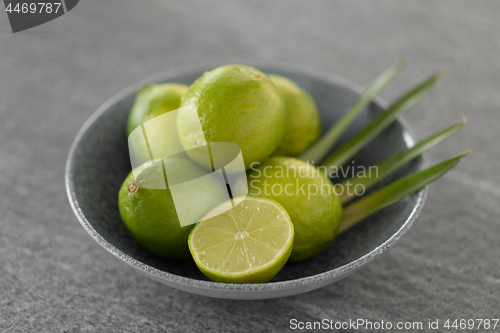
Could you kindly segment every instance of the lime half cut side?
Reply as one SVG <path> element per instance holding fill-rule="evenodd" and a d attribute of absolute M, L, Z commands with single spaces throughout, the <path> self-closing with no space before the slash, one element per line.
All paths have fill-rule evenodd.
<path fill-rule="evenodd" d="M 236 283 L 262 283 L 270 281 L 282 268 L 291 254 L 294 236 L 294 228 L 288 213 L 278 202 L 268 199 L 252 197 L 247 197 L 242 201 L 232 208 L 232 202 L 228 201 L 213 209 L 207 216 L 213 216 L 197 224 L 191 232 L 188 239 L 188 245 L 195 262 L 202 273 L 215 282 Z"/>

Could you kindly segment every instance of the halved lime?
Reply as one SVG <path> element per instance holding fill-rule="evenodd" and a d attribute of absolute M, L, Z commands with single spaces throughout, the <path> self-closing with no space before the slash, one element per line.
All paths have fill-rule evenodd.
<path fill-rule="evenodd" d="M 231 207 L 232 202 L 228 201 L 213 209 L 207 216 L 214 216 L 197 224 L 190 234 L 188 240 L 189 249 L 199 269 L 213 281 L 231 283 L 264 283 L 272 279 L 282 268 L 288 259 L 292 250 L 294 234 L 294 227 L 286 210 L 276 201 L 264 198 L 248 197 L 234 207 Z"/>

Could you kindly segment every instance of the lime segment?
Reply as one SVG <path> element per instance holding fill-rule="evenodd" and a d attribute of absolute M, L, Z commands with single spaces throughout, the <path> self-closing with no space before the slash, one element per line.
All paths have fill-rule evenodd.
<path fill-rule="evenodd" d="M 232 202 L 228 201 L 215 208 L 209 215 L 214 216 L 197 224 L 190 234 L 188 241 L 190 251 L 199 269 L 213 281 L 231 283 L 264 283 L 272 279 L 282 268 L 290 255 L 293 246 L 294 230 L 290 217 L 284 208 L 276 201 L 260 198 L 248 197 L 231 209 Z"/>

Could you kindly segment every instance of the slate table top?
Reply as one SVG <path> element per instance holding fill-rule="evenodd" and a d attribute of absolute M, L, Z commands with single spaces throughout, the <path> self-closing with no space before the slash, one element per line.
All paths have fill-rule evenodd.
<path fill-rule="evenodd" d="M 303 322 L 323 320 L 346 321 L 360 319 L 425 323 L 439 319 L 441 328 L 446 319 L 500 318 L 500 175 L 498 167 L 500 160 L 500 1 L 445 0 L 441 1 L 262 1 L 178 1 L 86 0 L 58 19 L 21 33 L 12 34 L 5 12 L 0 17 L 0 331 L 53 332 L 65 331 L 110 332 L 224 332 L 291 331 L 290 319 Z M 312 292 L 287 298 L 250 302 L 206 298 L 175 290 L 144 277 L 114 258 L 89 237 L 73 215 L 64 190 L 64 167 L 69 147 L 79 128 L 97 107 L 118 91 L 153 74 L 186 65 L 208 62 L 263 62 L 284 64 L 340 76 L 367 87 L 378 74 L 403 56 L 410 58 L 410 65 L 379 95 L 388 102 L 435 70 L 445 67 L 447 74 L 432 94 L 404 116 L 420 139 L 467 116 L 468 125 L 454 137 L 426 153 L 427 163 L 433 163 L 471 147 L 472 153 L 453 170 L 431 186 L 425 208 L 411 229 L 393 248 L 347 279 Z"/>

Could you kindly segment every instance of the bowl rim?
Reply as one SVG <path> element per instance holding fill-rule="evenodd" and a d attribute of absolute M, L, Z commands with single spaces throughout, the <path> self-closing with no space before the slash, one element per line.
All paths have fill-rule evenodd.
<path fill-rule="evenodd" d="M 361 257 L 339 267 L 320 273 L 305 277 L 290 280 L 255 284 L 232 284 L 193 279 L 164 271 L 143 263 L 118 249 L 101 236 L 93 227 L 81 210 L 76 197 L 74 183 L 72 179 L 72 170 L 74 157 L 78 146 L 85 133 L 96 120 L 113 105 L 135 91 L 141 86 L 147 83 L 161 82 L 170 77 L 188 74 L 194 71 L 202 71 L 222 65 L 222 62 L 210 62 L 184 66 L 166 71 L 151 76 L 125 88 L 107 100 L 87 119 L 79 130 L 70 147 L 65 167 L 65 186 L 68 198 L 73 211 L 81 225 L 96 242 L 116 257 L 130 265 L 137 270 L 158 281 L 168 282 L 171 287 L 192 286 L 208 291 L 262 292 L 292 289 L 323 281 L 324 285 L 330 280 L 334 281 L 340 276 L 352 273 L 380 255 L 393 245 L 406 233 L 418 216 L 424 204 L 428 190 L 428 185 L 419 191 L 417 201 L 410 214 L 401 226 L 392 236 L 377 247 Z M 336 75 L 319 73 L 312 70 L 296 66 L 268 63 L 260 63 L 244 62 L 257 68 L 262 68 L 266 73 L 269 68 L 315 77 L 335 84 L 360 94 L 365 90 L 359 85 Z M 415 136 L 410 126 L 401 116 L 397 120 L 404 129 L 403 139 L 408 147 L 412 146 L 415 142 Z M 377 96 L 371 100 L 383 109 L 387 108 L 388 103 Z M 423 168 L 427 164 L 423 159 Z M 301 292 L 306 292 L 310 289 L 306 289 Z"/>

